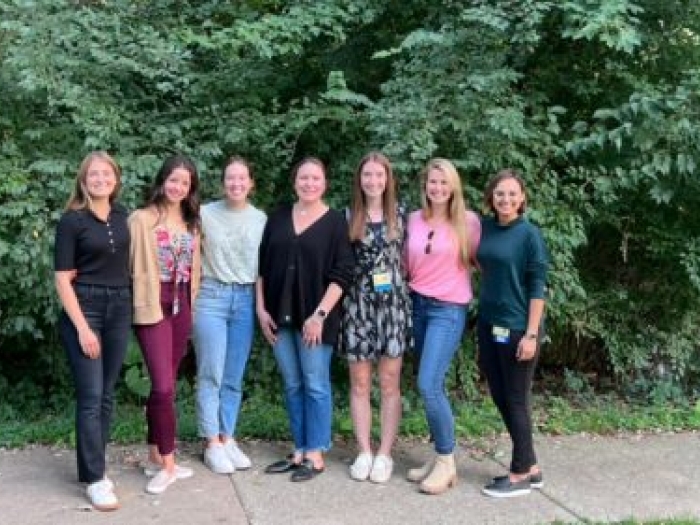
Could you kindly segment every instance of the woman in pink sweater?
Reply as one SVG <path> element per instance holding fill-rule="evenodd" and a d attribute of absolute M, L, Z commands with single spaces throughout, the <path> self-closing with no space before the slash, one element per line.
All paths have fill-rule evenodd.
<path fill-rule="evenodd" d="M 408 228 L 407 261 L 412 302 L 415 346 L 419 360 L 418 387 L 424 402 L 429 428 L 434 441 L 436 456 L 427 462 L 423 467 L 409 470 L 407 479 L 420 483 L 421 491 L 431 494 L 441 494 L 457 482 L 453 451 L 455 446 L 454 420 L 450 404 L 445 392 L 444 382 L 454 355 L 459 347 L 466 320 L 467 307 L 472 298 L 471 275 L 471 264 L 480 239 L 480 222 L 475 213 L 466 209 L 459 175 L 451 161 L 437 158 L 430 161 L 421 173 L 421 191 L 422 209 L 409 215 Z"/>

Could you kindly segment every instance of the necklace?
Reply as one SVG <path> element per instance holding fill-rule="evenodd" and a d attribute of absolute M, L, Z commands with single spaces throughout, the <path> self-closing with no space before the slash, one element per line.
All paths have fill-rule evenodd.
<path fill-rule="evenodd" d="M 298 215 L 303 216 L 309 215 L 309 214 L 314 211 L 310 208 L 305 209 L 298 203 L 296 203 L 293 208 L 293 209 Z"/>

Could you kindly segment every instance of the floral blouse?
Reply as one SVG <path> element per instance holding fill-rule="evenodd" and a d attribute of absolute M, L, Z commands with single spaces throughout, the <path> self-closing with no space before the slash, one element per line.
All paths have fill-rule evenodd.
<path fill-rule="evenodd" d="M 180 233 L 174 233 L 170 231 L 163 225 L 158 225 L 155 229 L 157 249 L 157 254 L 160 278 L 161 282 L 172 282 L 176 283 L 189 282 L 192 270 L 194 243 L 194 237 L 190 232 Z"/>

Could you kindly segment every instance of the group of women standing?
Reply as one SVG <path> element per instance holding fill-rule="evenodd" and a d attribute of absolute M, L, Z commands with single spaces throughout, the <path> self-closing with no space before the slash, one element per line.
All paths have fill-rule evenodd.
<path fill-rule="evenodd" d="M 532 443 L 530 392 L 541 333 L 548 256 L 538 229 L 523 217 L 526 198 L 522 177 L 510 170 L 499 173 L 487 186 L 485 204 L 493 216 L 481 219 L 465 205 L 459 174 L 450 161 L 433 158 L 421 173 L 421 209 L 408 215 L 398 202 L 390 160 L 377 151 L 364 156 L 354 174 L 351 205 L 344 211 L 331 209 L 324 201 L 328 180 L 325 166 L 318 158 L 306 158 L 294 167 L 291 177 L 297 201 L 277 208 L 268 218 L 248 201 L 254 182 L 251 166 L 239 156 L 228 159 L 221 176 L 224 198 L 199 208 L 197 169 L 188 157 L 177 155 L 164 161 L 143 207 L 129 215 L 116 201 L 121 184 L 119 167 L 106 152 L 94 152 L 82 162 L 74 190 L 57 228 L 55 257 L 56 285 L 63 309 L 59 325 L 75 384 L 78 476 L 95 508 L 108 511 L 119 506 L 113 483 L 105 474 L 105 456 L 116 383 L 133 324 L 152 383 L 147 409 L 149 455 L 147 492 L 160 494 L 177 480 L 193 476 L 193 470 L 175 463 L 175 391 L 177 372 L 192 332 L 197 358 L 197 408 L 199 432 L 205 441 L 204 462 L 214 473 L 229 474 L 252 465 L 235 440 L 244 372 L 252 344 L 255 316 L 273 352 L 284 383 L 284 396 L 293 442 L 291 454 L 265 468 L 269 474 L 290 473 L 291 481 L 307 481 L 324 472 L 324 453 L 330 448 L 333 404 L 329 364 L 335 347 L 348 360 L 350 373 L 350 406 L 359 452 L 349 471 L 352 479 L 384 483 L 392 477 L 392 452 L 401 416 L 400 380 L 403 355 L 414 348 L 418 364 L 418 385 L 436 452 L 422 467 L 408 470 L 408 479 L 420 483 L 420 491 L 438 495 L 456 483 L 454 419 L 444 384 L 453 357 L 459 347 L 472 294 L 471 274 L 474 267 L 482 271 L 478 329 L 479 361 L 514 445 L 510 473 L 493 479 L 482 491 L 495 498 L 522 495 L 543 484 Z M 373 364 L 377 368 L 381 398 L 381 439 L 375 454 L 371 441 L 371 393 Z"/>

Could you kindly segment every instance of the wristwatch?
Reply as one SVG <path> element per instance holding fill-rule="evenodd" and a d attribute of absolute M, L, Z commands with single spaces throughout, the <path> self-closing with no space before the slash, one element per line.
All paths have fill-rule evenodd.
<path fill-rule="evenodd" d="M 327 312 L 324 310 L 319 308 L 315 311 L 314 315 L 321 319 L 323 322 L 327 316 Z"/>

